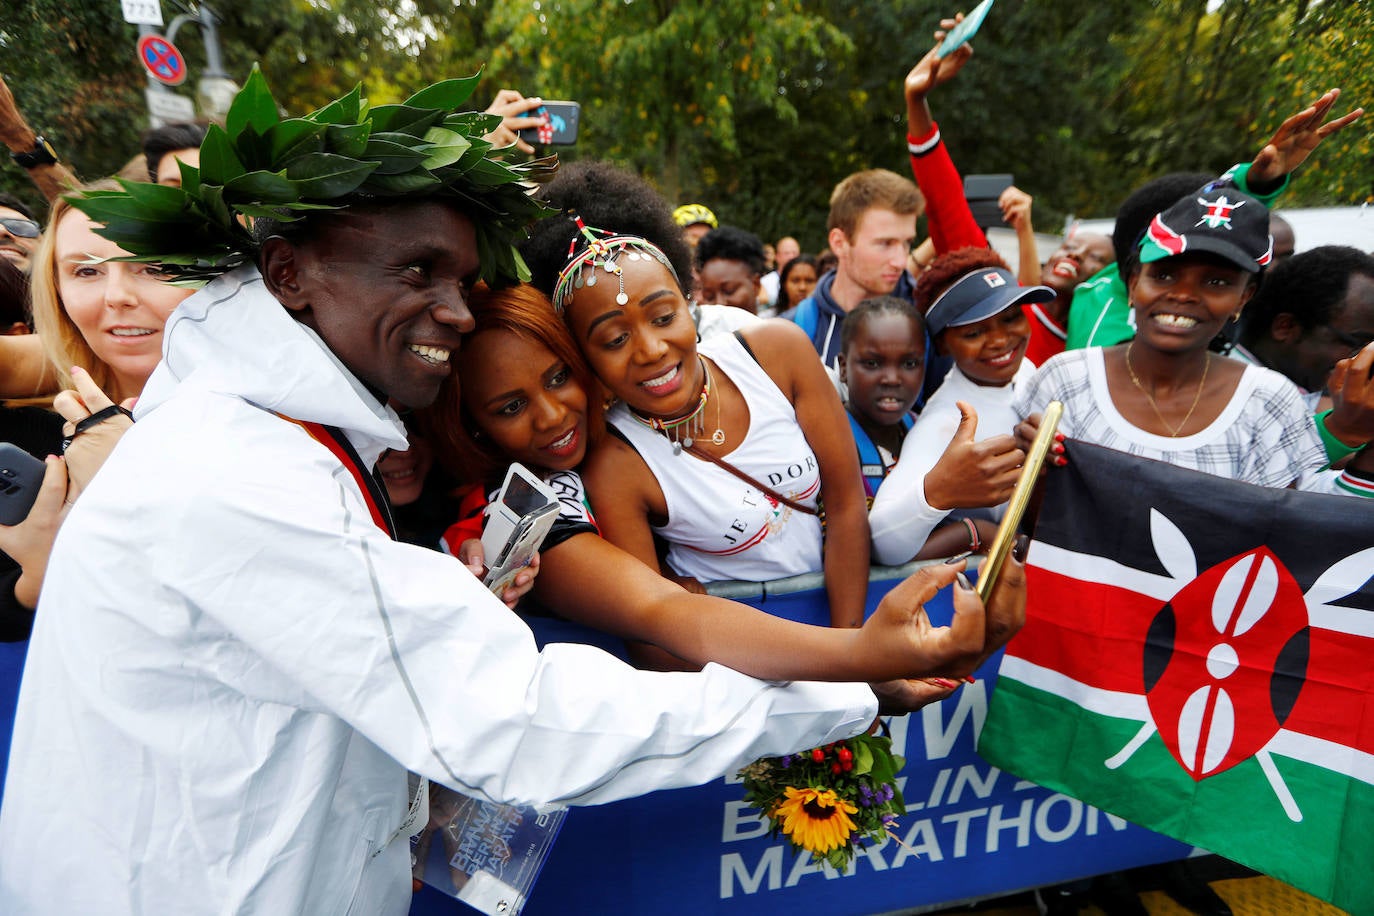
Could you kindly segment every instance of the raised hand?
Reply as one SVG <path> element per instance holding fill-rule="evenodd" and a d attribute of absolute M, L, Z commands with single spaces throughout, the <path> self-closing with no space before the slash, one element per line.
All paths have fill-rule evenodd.
<path fill-rule="evenodd" d="M 1353 355 L 1338 361 L 1328 380 L 1328 391 L 1332 398 L 1333 408 L 1326 421 L 1327 430 L 1339 440 L 1351 447 L 1358 447 L 1374 441 L 1374 376 L 1374 343 L 1370 343 Z"/>
<path fill-rule="evenodd" d="M 926 102 L 926 97 L 931 90 L 953 78 L 973 55 L 973 47 L 967 43 L 942 59 L 936 56 L 947 31 L 964 17 L 959 13 L 955 18 L 942 20 L 941 30 L 934 32 L 935 44 L 908 73 L 904 81 L 904 92 L 908 113 L 909 131 L 914 136 L 922 136 L 929 132 L 933 125 L 933 120 Z"/>
<path fill-rule="evenodd" d="M 960 423 L 948 447 L 925 478 L 924 485 L 927 503 L 935 509 L 976 508 L 996 506 L 1008 500 L 1014 490 L 1025 455 L 1011 435 L 999 435 L 976 441 L 977 415 L 971 406 L 963 402 L 957 402 L 961 415 Z"/>
<path fill-rule="evenodd" d="M 540 97 L 525 98 L 519 91 L 511 89 L 502 89 L 497 94 L 490 106 L 486 109 L 486 113 L 500 115 L 503 119 L 501 125 L 483 138 L 498 148 L 514 145 L 516 149 L 528 155 L 534 153 L 534 148 L 518 137 L 518 130 L 537 127 L 542 123 L 540 118 L 527 115 L 544 103 Z"/>
<path fill-rule="evenodd" d="M 76 390 L 64 390 L 55 397 L 53 408 L 67 420 L 62 431 L 71 440 L 63 455 L 67 465 L 70 479 L 66 497 L 66 503 L 74 503 L 132 424 L 132 420 L 124 413 L 111 411 L 105 419 L 77 433 L 77 424 L 103 411 L 109 411 L 115 404 L 81 367 L 72 367 L 71 374 Z M 133 402 L 132 398 L 122 405 L 126 410 L 131 409 Z"/>
<path fill-rule="evenodd" d="M 1311 105 L 1286 119 L 1253 160 L 1247 179 L 1251 186 L 1272 184 L 1294 171 L 1315 149 L 1322 141 L 1351 124 L 1363 114 L 1363 108 L 1358 108 L 1336 119 L 1323 123 L 1340 95 L 1340 90 L 1334 88 L 1329 90 Z"/>

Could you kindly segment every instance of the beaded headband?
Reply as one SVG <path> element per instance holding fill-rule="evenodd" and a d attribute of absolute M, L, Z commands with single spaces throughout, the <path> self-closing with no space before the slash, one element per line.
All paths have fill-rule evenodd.
<path fill-rule="evenodd" d="M 652 258 L 662 264 L 680 284 L 677 274 L 667 256 L 656 246 L 642 237 L 612 234 L 608 231 L 586 226 L 581 218 L 574 216 L 579 233 L 570 243 L 567 263 L 559 273 L 552 298 L 555 310 L 560 316 L 571 302 L 576 289 L 595 286 L 597 282 L 596 268 L 618 278 L 620 284 L 616 302 L 621 305 L 628 304 L 628 296 L 625 291 L 623 269 L 616 259 L 622 252 L 629 261 Z M 579 241 L 585 242 L 585 247 L 578 250 Z"/>

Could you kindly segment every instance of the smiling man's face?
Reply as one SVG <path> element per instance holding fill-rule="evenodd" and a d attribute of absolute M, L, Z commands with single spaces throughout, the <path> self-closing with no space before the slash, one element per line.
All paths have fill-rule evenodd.
<path fill-rule="evenodd" d="M 382 206 L 361 207 L 326 217 L 303 241 L 270 240 L 264 247 L 267 279 L 272 290 L 297 319 L 314 330 L 351 372 L 382 400 L 391 399 L 411 408 L 430 405 L 451 369 L 450 359 L 474 323 L 465 300 L 479 268 L 475 233 L 471 221 L 452 206 L 436 200 Z"/>

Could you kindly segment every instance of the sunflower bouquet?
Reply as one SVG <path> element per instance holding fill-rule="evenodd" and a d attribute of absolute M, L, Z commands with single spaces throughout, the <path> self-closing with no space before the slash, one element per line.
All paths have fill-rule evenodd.
<path fill-rule="evenodd" d="M 881 841 L 906 809 L 895 777 L 906 761 L 892 753 L 889 737 L 863 735 L 796 754 L 758 760 L 741 770 L 746 802 L 768 816 L 774 836 L 785 834 L 795 850 L 805 850 L 839 870 L 845 869 L 855 854 L 868 841 Z"/>

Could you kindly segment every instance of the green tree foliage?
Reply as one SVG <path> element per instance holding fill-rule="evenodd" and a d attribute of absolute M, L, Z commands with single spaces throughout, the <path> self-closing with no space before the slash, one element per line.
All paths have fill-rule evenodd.
<path fill-rule="evenodd" d="M 1252 125 L 1252 136 L 1262 137 L 1278 113 L 1297 111 L 1328 88 L 1341 87 L 1343 93 L 1336 110 L 1342 113 L 1354 107 L 1374 108 L 1374 3 L 1369 0 L 1350 0 L 1346 2 L 1292 3 L 1291 27 L 1285 32 L 1284 43 L 1269 74 L 1258 123 Z M 1374 202 L 1374 125 L 1367 123 L 1368 116 L 1322 147 L 1283 201 L 1287 205 Z"/>
<path fill-rule="evenodd" d="M 99 176 L 117 171 L 136 151 L 137 127 L 146 116 L 141 87 L 145 84 L 135 58 L 136 28 L 123 22 L 118 0 L 76 3 L 53 0 L 9 0 L 0 19 L 0 69 L 32 127 L 53 141 L 62 156 L 82 176 Z M 5 159 L 0 185 L 42 209 L 42 199 L 19 168 Z"/>
<path fill-rule="evenodd" d="M 689 175 L 730 165 L 739 155 L 741 133 L 750 128 L 738 116 L 742 107 L 765 111 L 781 123 L 796 123 L 798 110 L 778 88 L 787 61 L 801 54 L 849 53 L 852 44 L 842 32 L 817 15 L 804 12 L 798 0 L 772 0 L 761 14 L 758 4 L 735 2 L 710 3 L 646 0 L 606 3 L 595 0 L 533 0 L 502 4 L 491 22 L 494 65 L 503 73 L 509 61 L 524 60 L 533 65 L 532 84 L 545 97 L 577 98 L 584 107 L 583 123 L 595 132 L 599 155 L 629 164 L 655 179 L 670 199 L 699 186 Z"/>
<path fill-rule="evenodd" d="M 1158 0 L 1140 11 L 1143 29 L 1119 36 L 1117 42 L 1129 63 L 1116 89 L 1107 96 L 1108 108 L 1125 113 L 1124 127 L 1114 139 L 1118 161 L 1133 182 L 1174 169 L 1218 170 L 1254 153 L 1260 140 L 1250 138 L 1262 111 L 1264 83 L 1291 14 L 1292 0 L 1255 0 L 1225 3 L 1209 14 L 1207 0 Z M 1276 128 L 1278 121 L 1259 130 Z"/>
<path fill-rule="evenodd" d="M 929 46 L 940 19 L 958 5 L 936 0 L 719 0 L 710 4 L 664 0 L 415 0 L 384 4 L 365 0 L 211 0 L 220 15 L 225 65 L 240 83 L 259 61 L 287 112 L 303 113 L 363 82 L 373 102 L 398 101 L 428 82 L 488 68 L 474 103 L 481 107 L 503 86 L 583 104 L 582 139 L 563 155 L 612 159 L 647 175 L 674 202 L 699 201 L 767 238 L 796 233 L 809 251 L 824 246 L 829 190 L 847 173 L 872 166 L 907 173 L 902 78 Z M 1218 169 L 1251 156 L 1281 121 L 1331 85 L 1345 88 L 1340 111 L 1374 100 L 1374 0 L 1132 0 L 999 0 L 977 38 L 975 57 L 957 79 L 932 94 L 931 105 L 962 173 L 1009 172 L 1034 197 L 1037 227 L 1054 232 L 1065 214 L 1108 215 L 1138 183 L 1168 170 Z M 122 22 L 118 0 L 9 0 L 0 21 L 0 66 L 28 117 L 87 178 L 110 173 L 132 156 L 144 122 L 143 75 L 134 58 L 135 27 Z M 1368 199 L 1374 179 L 1371 128 L 1362 122 L 1321 148 L 1284 203 L 1351 203 Z M 176 37 L 195 78 L 204 59 L 202 39 L 191 25 Z M 0 182 L 27 191 L 21 171 L 7 164 Z M 191 0 L 162 0 L 166 19 L 189 7 Z"/>

